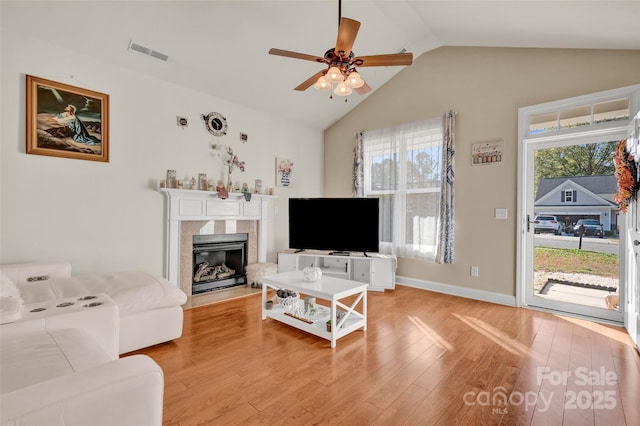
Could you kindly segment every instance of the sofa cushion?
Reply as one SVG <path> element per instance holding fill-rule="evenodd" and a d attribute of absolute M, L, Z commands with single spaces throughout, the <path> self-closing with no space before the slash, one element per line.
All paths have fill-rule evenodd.
<path fill-rule="evenodd" d="M 16 285 L 12 279 L 5 273 L 0 271 L 0 297 L 20 297 L 19 291 Z"/>
<path fill-rule="evenodd" d="M 29 263 L 6 264 L 0 265 L 0 271 L 7 276 L 14 282 L 19 285 L 21 283 L 29 281 L 37 281 L 55 277 L 67 277 L 71 275 L 71 265 L 67 262 L 35 262 Z"/>
<path fill-rule="evenodd" d="M 0 324 L 6 324 L 14 322 L 18 320 L 22 317 L 22 308 L 23 304 L 21 298 L 11 297 L 0 297 Z"/>
<path fill-rule="evenodd" d="M 12 280 L 4 273 L 0 271 L 0 324 L 4 324 L 13 322 L 21 318 L 23 302 L 18 289 Z"/>
<path fill-rule="evenodd" d="M 89 369 L 61 376 L 10 392 L 0 394 L 0 423 L 4 426 L 53 426 L 162 426 L 164 380 L 161 368 L 150 357 L 143 355 L 133 355 L 99 365 Z"/>
<path fill-rule="evenodd" d="M 46 281 L 20 284 L 19 288 L 25 303 L 38 303 L 54 299 L 59 299 L 92 295 L 103 293 L 109 295 L 117 305 L 121 315 L 129 314 L 159 308 L 183 305 L 187 299 L 186 294 L 166 279 L 140 271 L 126 271 L 122 272 L 73 276 L 65 278 L 52 278 Z"/>
<path fill-rule="evenodd" d="M 9 337 L 2 337 L 0 349 L 0 365 L 2 373 L 0 377 L 0 390 L 2 394 L 71 373 L 85 370 L 112 360 L 86 331 L 79 329 L 64 329 L 60 330 L 31 332 Z"/>

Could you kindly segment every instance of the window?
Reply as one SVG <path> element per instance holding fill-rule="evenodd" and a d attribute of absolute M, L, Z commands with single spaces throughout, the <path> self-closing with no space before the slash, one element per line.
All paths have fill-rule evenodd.
<path fill-rule="evenodd" d="M 577 191 L 573 190 L 563 190 L 561 194 L 561 202 L 566 203 L 573 203 L 577 202 Z"/>
<path fill-rule="evenodd" d="M 529 116 L 529 134 L 537 134 L 578 127 L 594 125 L 611 122 L 620 121 L 625 121 L 629 119 L 630 103 L 629 98 L 615 98 L 602 101 L 579 105 L 568 106 L 552 112 L 545 112 L 537 114 L 533 114 Z"/>
<path fill-rule="evenodd" d="M 441 116 L 433 119 L 363 133 L 364 196 L 380 198 L 380 252 L 407 257 L 434 258 L 438 233 L 438 223 L 440 204 L 443 134 L 443 121 Z"/>

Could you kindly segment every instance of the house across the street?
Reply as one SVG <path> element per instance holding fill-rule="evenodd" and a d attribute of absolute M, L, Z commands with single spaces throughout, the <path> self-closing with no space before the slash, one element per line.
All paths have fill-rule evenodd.
<path fill-rule="evenodd" d="M 580 219 L 596 219 L 602 224 L 605 231 L 618 232 L 618 225 L 619 207 L 614 201 L 614 197 L 617 190 L 617 182 L 614 175 L 597 175 L 595 176 L 576 176 L 553 178 L 544 178 L 540 180 L 535 200 L 535 211 L 536 215 L 540 214 L 553 215 L 564 225 L 564 230 L 568 231 Z"/>

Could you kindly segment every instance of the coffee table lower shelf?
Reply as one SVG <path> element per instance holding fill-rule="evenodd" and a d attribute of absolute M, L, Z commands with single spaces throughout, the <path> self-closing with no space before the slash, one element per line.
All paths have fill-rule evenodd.
<path fill-rule="evenodd" d="M 366 331 L 367 321 L 367 283 L 326 276 L 315 282 L 305 282 L 301 271 L 292 271 L 263 277 L 262 290 L 262 319 L 270 318 L 330 341 L 333 349 L 336 345 L 336 340 L 359 329 Z M 289 312 L 285 306 L 275 303 L 271 309 L 266 309 L 267 291 L 280 289 L 279 288 L 289 289 L 297 292 L 301 295 L 311 296 L 329 302 L 328 315 L 313 321 L 304 320 L 285 314 Z M 339 308 L 345 315 L 338 319 L 336 314 Z M 330 318 L 332 325 L 331 331 L 327 331 L 327 322 Z M 350 298 L 348 302 L 345 298 Z"/>
<path fill-rule="evenodd" d="M 335 347 L 336 340 L 356 330 L 366 328 L 366 320 L 363 318 L 347 318 L 342 326 L 336 331 L 333 326 L 331 332 L 326 330 L 326 320 L 316 321 L 309 323 L 297 318 L 285 314 L 285 308 L 276 305 L 270 310 L 265 310 L 265 316 L 325 339 L 331 341 L 331 347 Z"/>

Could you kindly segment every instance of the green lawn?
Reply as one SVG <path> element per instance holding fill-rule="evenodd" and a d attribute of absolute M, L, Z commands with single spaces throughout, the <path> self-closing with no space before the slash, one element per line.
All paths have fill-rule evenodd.
<path fill-rule="evenodd" d="M 618 277 L 619 271 L 619 260 L 617 255 L 574 249 L 565 249 L 542 247 L 535 247 L 535 262 L 534 269 L 538 271 L 579 273 L 609 277 Z"/>

